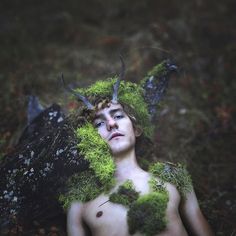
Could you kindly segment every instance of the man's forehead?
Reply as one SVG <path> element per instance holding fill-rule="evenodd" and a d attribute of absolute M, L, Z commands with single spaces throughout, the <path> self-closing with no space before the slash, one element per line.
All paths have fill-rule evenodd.
<path fill-rule="evenodd" d="M 122 110 L 123 112 L 123 109 L 122 105 L 118 103 L 118 104 L 109 103 L 105 108 L 101 109 L 96 112 L 96 116 L 97 116 L 101 115 L 105 113 L 109 113 L 115 110 Z"/>

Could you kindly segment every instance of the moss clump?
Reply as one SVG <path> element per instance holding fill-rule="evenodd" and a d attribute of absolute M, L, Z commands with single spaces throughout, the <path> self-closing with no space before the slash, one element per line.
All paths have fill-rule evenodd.
<path fill-rule="evenodd" d="M 79 141 L 78 147 L 80 151 L 80 154 L 84 156 L 84 158 L 90 162 L 89 170 L 77 175 L 72 176 L 68 181 L 66 186 L 67 190 L 65 193 L 60 195 L 59 199 L 62 204 L 66 208 L 70 205 L 72 201 L 76 201 L 86 202 L 90 200 L 94 199 L 102 193 L 107 192 L 113 187 L 115 183 L 114 176 L 115 166 L 110 153 L 108 145 L 100 136 L 95 128 L 90 123 L 86 123 L 86 124 L 76 130 L 76 134 L 80 142 Z"/>
<path fill-rule="evenodd" d="M 90 162 L 90 169 L 92 169 L 105 189 L 108 189 L 112 187 L 114 183 L 114 178 L 115 165 L 112 159 L 112 157 L 110 153 L 108 145 L 100 136 L 95 128 L 89 123 L 88 123 L 83 126 L 82 127 L 77 129 L 76 133 L 80 141 L 78 145 L 79 151 L 80 149 L 80 154 L 84 156 L 84 158 Z"/>
<path fill-rule="evenodd" d="M 176 164 L 168 163 L 161 163 L 157 162 L 150 167 L 150 171 L 154 176 L 158 177 L 161 181 L 168 182 L 176 186 L 181 195 L 181 196 L 186 197 L 186 194 L 192 191 L 193 187 L 192 186 L 192 180 L 185 167 L 180 164 L 174 165 Z"/>
<path fill-rule="evenodd" d="M 139 85 L 131 82 L 125 81 L 121 81 L 120 84 L 118 93 L 118 98 L 120 103 L 123 104 L 128 104 L 131 108 L 134 113 L 134 115 L 138 121 L 139 124 L 143 129 L 144 134 L 148 137 L 151 137 L 153 133 L 154 126 L 150 123 L 150 114 L 149 116 L 147 105 L 143 97 L 144 92 L 143 88 Z M 87 88 L 83 89 L 79 89 L 75 90 L 77 91 L 81 94 L 87 97 L 101 97 L 105 98 L 106 97 L 110 99 L 112 95 L 113 91 L 113 86 L 115 83 L 117 78 L 110 78 L 110 79 L 99 81 Z"/>
<path fill-rule="evenodd" d="M 149 181 L 149 185 L 152 191 L 155 192 L 163 192 L 167 193 L 167 191 L 164 185 L 163 181 L 156 180 L 158 179 L 154 177 L 152 177 Z"/>
<path fill-rule="evenodd" d="M 139 194 L 134 188 L 134 186 L 131 180 L 129 180 L 120 186 L 119 187 L 117 192 L 111 194 L 109 198 L 109 199 L 111 202 L 121 204 L 126 206 L 129 207 L 132 203 L 138 199 L 139 195 Z"/>
<path fill-rule="evenodd" d="M 66 187 L 67 191 L 59 196 L 59 200 L 62 204 L 65 209 L 67 209 L 73 201 L 75 201 L 86 202 L 95 198 L 102 193 L 103 189 L 101 185 L 96 177 L 92 171 L 86 171 L 79 174 L 76 174 L 69 178 L 67 182 Z"/>
<path fill-rule="evenodd" d="M 166 227 L 167 222 L 166 217 L 166 211 L 168 200 L 168 194 L 165 192 L 154 192 L 149 194 L 141 196 L 131 206 L 128 212 L 128 219 L 129 231 L 131 235 L 138 231 L 148 236 L 152 236 L 157 234 L 164 230 Z"/>
<path fill-rule="evenodd" d="M 162 61 L 164 62 L 158 64 L 151 69 L 147 74 L 140 82 L 141 86 L 144 87 L 142 86 L 146 83 L 147 79 L 148 79 L 153 76 L 158 77 L 166 75 L 168 72 L 168 70 L 166 66 L 166 61 Z"/>
<path fill-rule="evenodd" d="M 163 62 L 153 67 L 147 74 L 148 77 L 155 76 L 161 76 L 165 75 L 168 71 L 166 67 L 166 61 L 163 61 Z"/>

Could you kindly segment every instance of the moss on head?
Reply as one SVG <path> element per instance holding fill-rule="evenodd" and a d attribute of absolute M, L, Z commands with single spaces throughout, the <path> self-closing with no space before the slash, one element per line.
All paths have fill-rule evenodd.
<path fill-rule="evenodd" d="M 131 203 L 132 203 L 138 199 L 139 195 L 139 194 L 134 188 L 134 186 L 131 180 L 129 180 L 120 186 L 119 187 L 117 192 L 111 194 L 109 198 L 110 201 L 114 203 L 121 204 L 127 206 L 127 207 L 131 205 Z"/>
<path fill-rule="evenodd" d="M 153 126 L 150 122 L 150 118 L 146 102 L 144 101 L 143 94 L 144 92 L 142 87 L 137 84 L 131 82 L 125 81 L 121 81 L 120 84 L 118 94 L 118 99 L 120 104 L 123 105 L 129 106 L 133 116 L 136 117 L 138 125 L 143 128 L 143 132 L 147 137 L 151 137 L 153 133 Z M 77 89 L 76 91 L 85 96 L 89 98 L 90 101 L 94 99 L 96 100 L 98 97 L 112 99 L 113 87 L 115 83 L 117 78 L 110 78 L 110 79 L 99 81 L 87 88 L 83 89 Z"/>
<path fill-rule="evenodd" d="M 185 197 L 187 193 L 191 192 L 192 190 L 192 180 L 185 167 L 180 164 L 174 165 L 176 164 L 166 163 L 161 163 L 157 162 L 150 167 L 150 171 L 154 176 L 158 177 L 162 181 L 171 183 L 176 186 L 182 196 Z"/>
<path fill-rule="evenodd" d="M 113 177 L 114 177 L 115 165 L 112 159 L 112 157 L 109 150 L 108 144 L 101 137 L 98 133 L 96 129 L 89 123 L 88 123 L 83 126 L 77 129 L 76 133 L 80 141 L 78 145 L 79 151 L 80 149 L 80 154 L 84 156 L 84 158 L 90 162 L 90 167 L 94 172 L 104 186 L 105 185 L 111 186 L 114 182 Z"/>
<path fill-rule="evenodd" d="M 166 219 L 166 211 L 168 200 L 168 194 L 163 192 L 154 192 L 149 194 L 141 196 L 132 204 L 128 212 L 128 222 L 130 234 L 133 234 L 138 231 L 141 233 L 145 234 L 147 236 L 152 236 L 157 234 L 164 230 L 166 227 L 167 222 Z"/>

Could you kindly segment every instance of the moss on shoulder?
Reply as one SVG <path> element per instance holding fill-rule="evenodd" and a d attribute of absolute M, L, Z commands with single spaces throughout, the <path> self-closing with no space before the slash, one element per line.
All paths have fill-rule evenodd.
<path fill-rule="evenodd" d="M 166 227 L 167 222 L 166 217 L 166 211 L 168 200 L 168 194 L 165 192 L 152 192 L 152 193 L 138 197 L 140 198 L 132 204 L 128 212 L 128 219 L 129 231 L 131 235 L 138 231 L 148 236 L 152 236 L 157 234 L 164 230 Z"/>
<path fill-rule="evenodd" d="M 193 187 L 192 186 L 192 182 L 191 177 L 184 166 L 180 164 L 164 163 L 157 162 L 150 166 L 150 173 L 151 173 L 156 177 L 160 179 L 161 181 L 168 182 L 176 186 L 181 195 L 181 196 L 186 197 L 186 194 L 192 191 Z"/>
<path fill-rule="evenodd" d="M 150 180 L 149 181 L 149 185 L 151 189 L 151 191 L 156 192 L 161 192 L 165 193 L 169 194 L 168 193 L 164 185 L 163 181 L 159 181 L 158 179 L 153 176 L 152 176 Z"/>

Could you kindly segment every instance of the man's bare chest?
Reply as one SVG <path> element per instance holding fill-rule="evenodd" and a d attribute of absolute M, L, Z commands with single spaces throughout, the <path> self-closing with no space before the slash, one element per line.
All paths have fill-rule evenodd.
<path fill-rule="evenodd" d="M 129 231 L 130 229 L 128 225 L 130 208 L 121 204 L 114 203 L 109 200 L 109 195 L 100 195 L 100 196 L 84 205 L 84 212 L 83 216 L 84 220 L 91 230 L 93 234 L 98 236 L 103 235 L 103 236 L 108 235 L 113 235 L 126 236 L 130 235 Z M 174 200 L 173 195 L 173 189 L 169 193 L 169 202 L 166 208 L 165 212 L 166 218 L 173 218 L 173 216 L 179 217 L 177 213 L 178 201 Z M 148 181 L 143 182 L 139 182 L 139 186 L 135 185 L 135 188 L 139 190 L 140 196 L 144 196 L 150 194 L 150 189 L 148 186 Z M 151 210 L 149 215 L 156 214 L 155 209 Z M 143 235 L 135 231 L 135 235 Z M 112 192 L 118 190 L 115 187 Z M 142 214 L 142 211 L 139 213 Z M 169 187 L 166 188 L 169 189 Z"/>
<path fill-rule="evenodd" d="M 124 236 L 129 235 L 128 233 L 127 218 L 127 211 L 128 209 L 124 206 L 120 204 L 115 204 L 109 201 L 109 197 L 105 195 L 102 195 L 97 198 L 96 199 L 85 204 L 85 209 L 83 216 L 85 223 L 88 225 L 92 232 L 96 232 L 96 235 L 120 235 Z M 106 232 L 110 232 L 108 234 L 104 233 Z"/>

